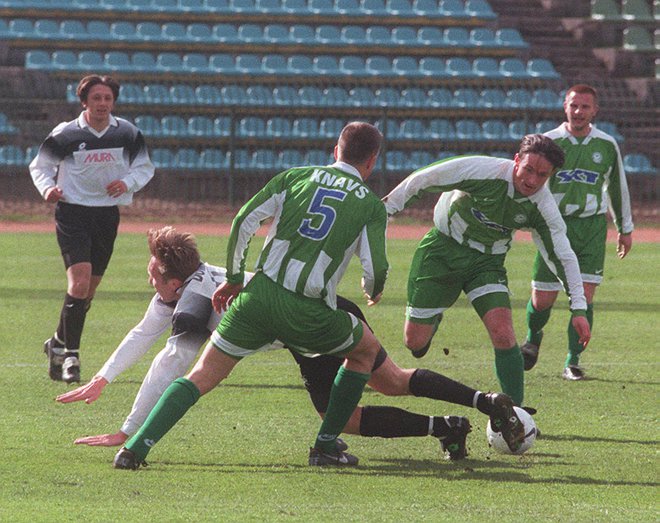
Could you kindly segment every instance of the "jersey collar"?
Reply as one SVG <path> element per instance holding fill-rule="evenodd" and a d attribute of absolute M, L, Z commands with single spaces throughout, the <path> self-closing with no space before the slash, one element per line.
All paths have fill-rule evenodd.
<path fill-rule="evenodd" d="M 93 134 L 98 137 L 102 136 L 107 130 L 110 126 L 116 127 L 118 126 L 118 122 L 115 117 L 111 114 L 109 116 L 109 125 L 104 129 L 100 132 L 97 131 L 89 125 L 86 119 L 83 110 L 80 114 L 77 120 L 78 126 L 82 129 L 86 129 Z"/>
<path fill-rule="evenodd" d="M 593 124 L 590 124 L 590 131 L 586 136 L 582 137 L 576 137 L 569 132 L 567 128 L 568 122 L 563 122 L 560 127 L 561 131 L 561 137 L 567 139 L 574 145 L 584 144 L 584 145 L 588 144 L 592 137 L 593 132 L 594 128 Z"/>
<path fill-rule="evenodd" d="M 362 178 L 358 170 L 353 166 L 345 162 L 339 161 L 334 162 L 330 167 L 336 168 L 342 171 L 357 177 L 362 181 Z"/>

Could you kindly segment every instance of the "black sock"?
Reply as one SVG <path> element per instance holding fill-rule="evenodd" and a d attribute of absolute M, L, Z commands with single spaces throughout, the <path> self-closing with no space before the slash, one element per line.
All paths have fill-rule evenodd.
<path fill-rule="evenodd" d="M 435 399 L 470 407 L 474 407 L 474 398 L 478 391 L 465 385 L 433 371 L 426 369 L 417 369 L 411 377 L 409 383 L 409 390 L 414 396 Z"/>
<path fill-rule="evenodd" d="M 429 416 L 415 414 L 395 407 L 365 406 L 362 410 L 360 426 L 360 435 L 370 437 L 394 438 L 399 437 L 426 436 L 429 435 Z"/>
<path fill-rule="evenodd" d="M 63 304 L 60 321 L 60 325 L 58 326 L 57 337 L 63 341 L 66 348 L 71 351 L 78 351 L 80 346 L 80 341 L 88 307 L 88 301 L 85 299 L 74 298 L 67 293 Z"/>

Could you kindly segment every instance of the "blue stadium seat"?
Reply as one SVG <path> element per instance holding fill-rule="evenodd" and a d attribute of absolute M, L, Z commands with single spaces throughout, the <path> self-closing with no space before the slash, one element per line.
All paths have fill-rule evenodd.
<path fill-rule="evenodd" d="M 52 67 L 51 56 L 48 52 L 40 50 L 31 50 L 26 53 L 25 64 L 26 69 L 49 69 Z"/>
<path fill-rule="evenodd" d="M 428 77 L 439 78 L 449 76 L 446 67 L 446 63 L 443 59 L 436 57 L 422 57 L 419 62 L 419 71 L 422 76 Z"/>
<path fill-rule="evenodd" d="M 490 79 L 496 79 L 500 77 L 499 68 L 499 63 L 495 59 L 488 57 L 478 57 L 473 60 L 472 67 L 474 74 L 479 77 Z"/>
<path fill-rule="evenodd" d="M 232 132 L 232 128 L 233 122 L 231 117 L 227 116 L 221 116 L 215 118 L 213 122 L 213 135 L 217 137 L 227 137 L 231 136 Z"/>
<path fill-rule="evenodd" d="M 167 22 L 162 25 L 161 35 L 163 40 L 170 42 L 182 42 L 188 40 L 187 30 L 188 30 L 187 26 L 181 23 L 175 22 Z"/>
<path fill-rule="evenodd" d="M 550 61 L 546 59 L 530 59 L 527 64 L 527 68 L 526 69 L 529 76 L 536 78 L 549 79 L 558 79 L 561 77 Z"/>
<path fill-rule="evenodd" d="M 426 129 L 423 123 L 420 119 L 407 119 L 402 121 L 400 126 L 399 137 L 403 139 L 424 139 L 426 135 Z"/>
<path fill-rule="evenodd" d="M 141 105 L 147 102 L 144 92 L 143 87 L 139 85 L 131 83 L 122 83 L 120 89 L 120 97 L 122 104 L 132 104 Z M 71 84 L 70 85 L 74 90 L 74 97 L 75 95 L 75 85 Z"/>
<path fill-rule="evenodd" d="M 268 119 L 266 123 L 266 136 L 270 137 L 281 138 L 285 138 L 291 135 L 292 129 L 291 123 L 288 118 L 280 117 L 274 117 Z"/>
<path fill-rule="evenodd" d="M 338 27 L 331 25 L 319 25 L 315 30 L 315 38 L 316 43 L 336 45 L 342 43 L 342 36 L 341 31 Z"/>
<path fill-rule="evenodd" d="M 100 7 L 106 10 L 111 11 L 118 11 L 127 10 L 127 4 L 128 4 L 127 0 L 101 0 L 97 2 Z"/>
<path fill-rule="evenodd" d="M 278 161 L 280 169 L 289 169 L 287 168 L 302 166 L 304 163 L 304 158 L 300 151 L 295 149 L 284 149 L 280 151 Z"/>
<path fill-rule="evenodd" d="M 277 44 L 288 43 L 290 40 L 290 31 L 288 27 L 282 24 L 269 24 L 264 27 L 263 36 L 265 41 L 270 44 Z"/>
<path fill-rule="evenodd" d="M 238 13 L 257 13 L 256 6 L 253 0 L 229 0 L 230 11 Z"/>
<path fill-rule="evenodd" d="M 429 90 L 428 95 L 428 102 L 431 107 L 438 108 L 447 108 L 451 106 L 453 98 L 453 93 L 449 89 L 440 87 L 436 87 Z"/>
<path fill-rule="evenodd" d="M 509 140 L 509 132 L 508 127 L 503 121 L 495 119 L 490 119 L 482 122 L 482 135 L 484 139 L 489 140 Z"/>
<path fill-rule="evenodd" d="M 312 149 L 306 152 L 305 159 L 305 165 L 312 165 L 323 166 L 328 165 L 334 163 L 334 160 L 331 154 L 326 151 L 316 149 Z"/>
<path fill-rule="evenodd" d="M 392 41 L 390 29 L 386 27 L 382 26 L 371 26 L 366 29 L 366 42 L 370 45 L 376 45 L 380 46 L 385 45 L 392 45 L 393 41 Z"/>
<path fill-rule="evenodd" d="M 550 120 L 542 120 L 537 122 L 534 128 L 534 132 L 538 134 L 542 134 L 558 127 L 559 122 Z"/>
<path fill-rule="evenodd" d="M 78 95 L 76 93 L 77 85 L 75 84 L 68 84 L 67 86 L 66 97 L 68 103 L 76 103 L 76 105 L 79 101 Z M 123 84 L 122 86 L 122 91 L 123 89 Z M 123 94 L 122 97 L 123 99 Z"/>
<path fill-rule="evenodd" d="M 135 125 L 140 129 L 145 136 L 150 137 L 157 137 L 162 136 L 162 132 L 161 127 L 160 120 L 151 115 L 144 115 L 142 116 L 137 116 L 133 119 Z"/>
<path fill-rule="evenodd" d="M 625 155 L 623 159 L 624 169 L 628 174 L 657 174 L 657 169 L 653 167 L 652 163 L 646 155 L 639 153 L 631 153 Z"/>
<path fill-rule="evenodd" d="M 33 38 L 35 35 L 34 23 L 32 20 L 17 18 L 9 21 L 8 26 L 9 35 L 13 38 Z"/>
<path fill-rule="evenodd" d="M 85 25 L 79 20 L 63 20 L 60 24 L 59 32 L 61 37 L 68 40 L 74 40 L 81 41 L 89 39 L 89 34 Z"/>
<path fill-rule="evenodd" d="M 274 101 L 273 94 L 271 88 L 261 85 L 254 85 L 246 88 L 246 94 L 248 98 L 248 104 L 254 107 L 269 106 L 274 105 Z"/>
<path fill-rule="evenodd" d="M 132 70 L 132 66 L 130 58 L 127 53 L 120 51 L 112 51 L 104 54 L 104 64 L 105 68 L 111 71 L 116 71 L 123 72 Z"/>
<path fill-rule="evenodd" d="M 528 75 L 525 64 L 519 59 L 515 58 L 505 58 L 500 61 L 499 69 L 500 73 L 503 77 L 517 79 L 528 78 Z"/>
<path fill-rule="evenodd" d="M 360 9 L 359 0 L 335 0 L 335 9 L 338 14 L 342 15 L 353 16 L 362 14 Z"/>
<path fill-rule="evenodd" d="M 530 46 L 523 39 L 520 33 L 517 29 L 513 28 L 503 28 L 496 30 L 495 37 L 496 41 L 500 46 L 508 48 L 526 48 Z"/>
<path fill-rule="evenodd" d="M 288 86 L 278 86 L 273 89 L 273 97 L 275 105 L 289 107 L 294 106 L 298 104 L 298 93 L 296 89 L 292 87 Z"/>
<path fill-rule="evenodd" d="M 95 71 L 104 70 L 104 58 L 101 53 L 94 51 L 82 51 L 78 54 L 77 65 L 77 69 L 84 71 Z M 64 64 L 61 68 L 66 68 L 70 66 Z"/>
<path fill-rule="evenodd" d="M 393 108 L 400 106 L 400 94 L 398 90 L 394 88 L 388 87 L 384 87 L 376 90 L 373 97 L 373 101 L 377 106 Z"/>
<path fill-rule="evenodd" d="M 259 13 L 276 14 L 280 14 L 284 12 L 280 0 L 257 0 L 255 5 L 256 9 Z"/>
<path fill-rule="evenodd" d="M 139 51 L 131 55 L 131 68 L 143 72 L 154 72 L 157 70 L 156 61 L 155 57 L 151 53 Z"/>
<path fill-rule="evenodd" d="M 207 55 L 200 53 L 188 53 L 183 56 L 182 65 L 183 71 L 195 74 L 200 73 L 210 73 L 210 68 L 208 62 Z"/>
<path fill-rule="evenodd" d="M 347 106 L 348 104 L 349 95 L 345 89 L 341 87 L 328 87 L 323 90 L 323 95 L 321 101 L 324 105 L 332 107 L 334 106 L 343 107 Z"/>
<path fill-rule="evenodd" d="M 16 134 L 18 131 L 12 124 L 9 120 L 6 114 L 0 112 L 0 134 Z"/>
<path fill-rule="evenodd" d="M 282 8 L 284 12 L 290 14 L 298 15 L 307 11 L 307 0 L 282 0 Z"/>
<path fill-rule="evenodd" d="M 389 16 L 389 12 L 386 8 L 384 0 L 360 0 L 360 7 L 362 12 L 366 15 L 382 17 Z"/>
<path fill-rule="evenodd" d="M 409 169 L 415 170 L 424 167 L 434 162 L 435 158 L 429 152 L 425 151 L 411 151 L 409 158 Z"/>
<path fill-rule="evenodd" d="M 182 148 L 175 153 L 173 163 L 174 167 L 180 168 L 197 169 L 200 165 L 200 157 L 199 153 L 195 150 L 190 148 Z"/>
<path fill-rule="evenodd" d="M 513 140 L 520 140 L 524 136 L 533 132 L 534 132 L 534 126 L 528 122 L 524 120 L 515 120 L 510 122 L 508 126 L 509 138 Z"/>
<path fill-rule="evenodd" d="M 239 136 L 248 137 L 265 137 L 266 128 L 264 120 L 262 118 L 254 117 L 246 117 L 239 120 L 238 133 Z"/>
<path fill-rule="evenodd" d="M 472 65 L 467 59 L 460 57 L 447 58 L 445 67 L 447 74 L 452 77 L 469 78 L 474 76 L 472 69 Z"/>
<path fill-rule="evenodd" d="M 413 11 L 417 16 L 428 17 L 434 17 L 445 16 L 439 6 L 440 1 L 436 0 L 413 0 L 412 7 Z"/>
<path fill-rule="evenodd" d="M 171 150 L 164 148 L 155 148 L 150 150 L 150 158 L 154 164 L 155 168 L 171 168 L 174 163 L 174 156 Z"/>
<path fill-rule="evenodd" d="M 316 120 L 312 118 L 302 117 L 294 120 L 291 133 L 292 137 L 303 138 L 315 138 L 319 136 L 318 124 Z"/>
<path fill-rule="evenodd" d="M 471 45 L 481 48 L 491 48 L 498 47 L 500 44 L 496 39 L 495 33 L 492 29 L 484 27 L 478 27 L 470 30 L 469 35 L 469 41 Z"/>
<path fill-rule="evenodd" d="M 195 88 L 195 98 L 197 103 L 204 105 L 220 105 L 222 98 L 221 92 L 219 88 L 213 85 L 200 85 Z"/>
<path fill-rule="evenodd" d="M 230 162 L 230 166 L 232 163 L 234 167 L 238 170 L 247 170 L 250 166 L 252 156 L 247 150 L 243 149 L 235 149 L 231 155 Z"/>
<path fill-rule="evenodd" d="M 305 86 L 298 89 L 299 103 L 303 106 L 311 106 L 316 107 L 321 106 L 324 95 L 320 88 L 313 86 Z"/>
<path fill-rule="evenodd" d="M 437 47 L 445 45 L 444 40 L 444 35 L 443 30 L 437 27 L 429 26 L 425 27 L 421 27 L 418 31 L 417 34 L 417 42 L 422 45 Z"/>
<path fill-rule="evenodd" d="M 39 19 L 34 22 L 34 29 L 35 35 L 40 38 L 53 39 L 60 39 L 60 27 L 59 23 L 53 20 L 47 19 Z"/>
<path fill-rule="evenodd" d="M 415 87 L 405 89 L 401 92 L 399 104 L 404 107 L 417 108 L 422 108 L 426 106 L 428 102 L 428 96 L 426 92 L 420 88 L 413 88 Z"/>
<path fill-rule="evenodd" d="M 456 121 L 455 125 L 456 131 L 456 136 L 459 140 L 478 141 L 483 139 L 481 127 L 473 120 L 466 120 L 465 119 Z"/>
<path fill-rule="evenodd" d="M 136 29 L 135 25 L 131 22 L 123 21 L 113 22 L 110 26 L 110 34 L 113 39 L 122 40 L 137 40 Z"/>
<path fill-rule="evenodd" d="M 510 108 L 528 108 L 532 106 L 532 97 L 531 92 L 523 88 L 515 88 L 508 91 L 506 95 L 506 106 Z"/>
<path fill-rule="evenodd" d="M 209 169 L 227 169 L 229 166 L 229 153 L 222 150 L 211 148 L 213 149 L 205 149 L 201 151 L 199 165 L 200 168 Z"/>
<path fill-rule="evenodd" d="M 452 107 L 466 108 L 471 109 L 476 109 L 479 104 L 479 95 L 474 89 L 470 88 L 458 88 L 453 94 Z"/>
<path fill-rule="evenodd" d="M 187 121 L 180 116 L 176 115 L 166 115 L 161 118 L 161 129 L 163 136 L 175 137 L 186 136 L 187 132 Z"/>
<path fill-rule="evenodd" d="M 316 37 L 315 29 L 311 26 L 303 24 L 295 24 L 290 27 L 289 32 L 289 38 L 290 42 L 307 44 L 315 41 Z"/>
<path fill-rule="evenodd" d="M 139 40 L 148 41 L 160 41 L 164 40 L 162 33 L 162 26 L 154 22 L 141 22 L 136 25 L 135 29 L 136 35 Z"/>
<path fill-rule="evenodd" d="M 497 18 L 496 13 L 492 9 L 489 3 L 485 0 L 466 0 L 465 5 L 465 11 L 468 16 L 486 20 L 493 20 Z"/>
<path fill-rule="evenodd" d="M 211 43 L 215 38 L 212 27 L 206 24 L 202 23 L 192 23 L 187 26 L 186 31 L 186 36 L 185 36 L 188 40 L 196 42 Z"/>
<path fill-rule="evenodd" d="M 389 14 L 393 16 L 400 17 L 409 17 L 414 16 L 412 6 L 409 0 L 386 0 L 385 6 Z"/>
<path fill-rule="evenodd" d="M 271 149 L 258 149 L 253 152 L 250 162 L 250 167 L 254 169 L 261 170 L 270 170 L 274 169 L 277 164 L 278 160 L 276 153 Z"/>
<path fill-rule="evenodd" d="M 301 76 L 311 76 L 313 72 L 313 65 L 312 60 L 309 56 L 303 55 L 293 55 L 288 57 L 287 62 L 287 70 L 289 74 Z"/>
<path fill-rule="evenodd" d="M 446 119 L 440 119 L 436 118 L 429 121 L 428 130 L 429 136 L 433 139 L 446 140 L 448 141 L 456 139 L 456 131 L 452 122 Z"/>
<path fill-rule="evenodd" d="M 268 54 L 262 57 L 262 71 L 267 74 L 283 75 L 288 72 L 288 67 L 286 57 L 282 55 L 276 54 Z"/>
<path fill-rule="evenodd" d="M 169 72 L 178 73 L 183 72 L 183 62 L 181 57 L 179 54 L 171 52 L 164 52 L 158 54 L 156 58 L 156 69 L 161 72 L 171 73 Z"/>
<path fill-rule="evenodd" d="M 395 150 L 391 150 L 386 152 L 385 161 L 385 165 L 386 169 L 392 171 L 396 171 L 409 170 L 409 164 L 407 156 L 403 151 Z"/>
<path fill-rule="evenodd" d="M 201 13 L 205 11 L 205 4 L 204 0 L 179 0 L 179 7 L 182 11 L 186 12 Z"/>
<path fill-rule="evenodd" d="M 471 46 L 468 29 L 461 27 L 450 27 L 445 29 L 443 33 L 443 37 L 445 45 L 453 47 L 467 47 Z"/>
<path fill-rule="evenodd" d="M 340 32 L 340 39 L 341 43 L 351 45 L 363 45 L 367 42 L 366 31 L 363 27 L 354 25 L 349 25 L 342 28 Z"/>
<path fill-rule="evenodd" d="M 379 77 L 390 76 L 393 74 L 392 63 L 389 57 L 383 56 L 370 56 L 365 60 L 366 70 L 369 75 Z"/>
<path fill-rule="evenodd" d="M 534 91 L 531 97 L 530 105 L 532 108 L 545 109 L 558 109 L 562 108 L 562 103 L 563 101 L 557 93 L 547 88 L 542 88 Z"/>
<path fill-rule="evenodd" d="M 350 76 L 366 76 L 368 75 L 365 62 L 362 57 L 356 56 L 350 55 L 352 56 L 344 56 L 340 58 L 339 63 L 340 69 L 342 74 Z"/>
<path fill-rule="evenodd" d="M 227 43 L 234 43 L 239 42 L 238 30 L 235 25 L 226 23 L 220 23 L 214 25 L 212 31 L 212 35 L 214 40 L 218 42 Z"/>
<path fill-rule="evenodd" d="M 417 61 L 415 58 L 408 56 L 401 57 L 395 57 L 392 61 L 392 70 L 395 75 L 402 76 L 413 77 L 419 75 L 419 66 Z"/>
<path fill-rule="evenodd" d="M 613 122 L 605 121 L 600 121 L 595 124 L 596 128 L 608 134 L 614 138 L 621 145 L 625 140 L 624 136 L 620 133 L 617 127 Z"/>
<path fill-rule="evenodd" d="M 0 147 L 0 164 L 5 165 L 24 165 L 27 163 L 25 158 L 24 151 L 17 146 L 13 145 L 4 145 Z"/>
<path fill-rule="evenodd" d="M 506 95 L 502 90 L 495 88 L 483 89 L 478 98 L 478 107 L 489 109 L 501 109 L 507 107 L 506 102 Z"/>
<path fill-rule="evenodd" d="M 26 148 L 24 156 L 25 162 L 27 164 L 28 164 L 35 158 L 38 153 L 40 146 L 38 145 L 34 145 L 36 146 L 30 146 Z"/>
<path fill-rule="evenodd" d="M 351 106 L 356 107 L 372 107 L 376 103 L 376 99 L 373 92 L 370 88 L 364 87 L 357 87 L 349 90 L 349 96 L 348 101 Z"/>
<path fill-rule="evenodd" d="M 339 135 L 345 124 L 344 121 L 338 118 L 328 118 L 321 120 L 319 127 L 319 136 L 323 138 L 331 138 L 335 139 L 339 137 Z"/>
<path fill-rule="evenodd" d="M 209 57 L 209 67 L 212 72 L 223 75 L 230 75 L 238 73 L 233 55 L 226 53 L 217 53 L 219 54 L 214 54 Z"/>
<path fill-rule="evenodd" d="M 112 38 L 111 31 L 111 27 L 109 23 L 105 21 L 93 20 L 87 23 L 86 28 L 88 35 L 88 39 L 95 40 L 107 40 Z"/>
<path fill-rule="evenodd" d="M 148 84 L 144 86 L 144 93 L 145 99 L 148 104 L 168 105 L 172 104 L 171 94 L 168 88 L 161 84 Z"/>
<path fill-rule="evenodd" d="M 190 85 L 176 84 L 169 88 L 170 96 L 172 103 L 176 105 L 193 105 L 197 103 L 197 99 L 195 94 L 195 90 Z"/>
<path fill-rule="evenodd" d="M 467 14 L 463 0 L 442 0 L 440 5 L 441 11 L 442 16 L 457 20 L 469 18 L 469 15 Z"/>
<path fill-rule="evenodd" d="M 310 12 L 317 15 L 328 16 L 336 16 L 334 5 L 332 0 L 308 0 L 307 5 Z"/>
<path fill-rule="evenodd" d="M 328 55 L 321 55 L 313 58 L 313 73 L 324 76 L 335 76 L 339 74 L 339 66 L 336 57 Z"/>
<path fill-rule="evenodd" d="M 214 124 L 211 118 L 204 116 L 193 116 L 188 119 L 187 126 L 187 134 L 191 136 L 202 137 L 214 137 Z"/>
<path fill-rule="evenodd" d="M 237 32 L 239 40 L 243 43 L 252 43 L 252 44 L 265 42 L 262 26 L 255 24 L 250 23 L 246 23 L 238 26 Z"/>
<path fill-rule="evenodd" d="M 74 52 L 67 50 L 53 52 L 50 58 L 50 68 L 58 70 L 76 70 L 78 67 L 78 57 Z"/>
<path fill-rule="evenodd" d="M 247 105 L 249 99 L 246 92 L 245 88 L 235 85 L 226 85 L 221 88 L 221 94 L 223 105 L 233 106 L 237 106 Z"/>

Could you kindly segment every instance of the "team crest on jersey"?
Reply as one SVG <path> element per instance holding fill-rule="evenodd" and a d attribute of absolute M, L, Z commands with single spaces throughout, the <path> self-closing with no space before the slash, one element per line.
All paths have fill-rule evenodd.
<path fill-rule="evenodd" d="M 518 224 L 522 224 L 526 222 L 527 220 L 527 216 L 523 214 L 516 214 L 514 217 L 514 222 Z"/>
<path fill-rule="evenodd" d="M 592 155 L 592 161 L 597 164 L 598 164 L 602 163 L 603 159 L 602 153 L 598 152 L 600 151 L 594 151 Z"/>

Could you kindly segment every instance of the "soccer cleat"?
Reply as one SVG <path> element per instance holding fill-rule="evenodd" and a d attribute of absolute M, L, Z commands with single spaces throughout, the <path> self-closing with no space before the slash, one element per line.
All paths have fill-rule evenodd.
<path fill-rule="evenodd" d="M 585 379 L 585 374 L 584 370 L 580 367 L 576 365 L 570 365 L 563 369 L 562 378 L 569 381 L 577 381 Z"/>
<path fill-rule="evenodd" d="M 452 461 L 460 460 L 466 458 L 468 454 L 466 443 L 467 436 L 471 431 L 471 426 L 468 418 L 455 416 L 445 416 L 444 419 L 449 428 L 449 432 L 446 436 L 439 438 L 442 450 L 445 454 L 445 458 Z"/>
<path fill-rule="evenodd" d="M 490 419 L 491 429 L 495 432 L 501 432 L 503 438 L 512 452 L 518 451 L 525 439 L 525 432 L 524 425 L 516 413 L 514 408 L 515 404 L 509 396 L 503 393 L 490 393 L 485 396 L 492 407 L 490 415 Z"/>
<path fill-rule="evenodd" d="M 117 453 L 114 458 L 113 463 L 113 468 L 119 469 L 138 470 L 140 466 L 147 466 L 146 462 L 137 458 L 134 452 L 131 451 L 125 447 L 122 447 Z"/>
<path fill-rule="evenodd" d="M 69 384 L 75 382 L 80 382 L 80 363 L 79 359 L 75 356 L 69 356 L 64 359 L 64 363 L 62 365 L 61 379 Z"/>
<path fill-rule="evenodd" d="M 313 466 L 357 466 L 359 459 L 355 456 L 339 450 L 334 453 L 328 453 L 315 448 L 310 448 L 308 465 Z"/>
<path fill-rule="evenodd" d="M 341 452 L 345 451 L 348 449 L 348 445 L 343 439 L 339 438 L 338 437 L 335 441 L 336 447 L 337 450 Z"/>
<path fill-rule="evenodd" d="M 47 356 L 49 365 L 48 373 L 50 378 L 55 381 L 62 381 L 62 366 L 64 362 L 64 353 L 65 349 L 63 345 L 57 341 L 55 337 L 52 337 L 44 342 L 44 352 Z"/>
<path fill-rule="evenodd" d="M 520 348 L 523 358 L 525 371 L 531 370 L 537 362 L 539 354 L 540 344 L 540 340 L 538 345 L 534 344 L 527 340 Z M 542 339 L 542 332 L 541 334 L 541 341 Z"/>

